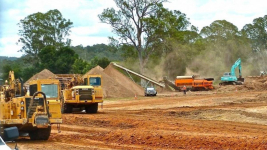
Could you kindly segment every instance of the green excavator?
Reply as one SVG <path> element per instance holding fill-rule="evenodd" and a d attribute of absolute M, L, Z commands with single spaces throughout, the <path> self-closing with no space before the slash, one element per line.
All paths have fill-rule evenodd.
<path fill-rule="evenodd" d="M 221 78 L 221 82 L 218 84 L 223 85 L 240 85 L 244 83 L 244 78 L 242 78 L 242 72 L 241 74 L 242 69 L 241 64 L 241 58 L 237 58 L 239 59 L 233 64 L 231 68 L 231 72 L 225 72 L 223 76 Z M 237 79 L 235 72 L 235 70 L 238 66 L 239 72 L 239 76 Z"/>

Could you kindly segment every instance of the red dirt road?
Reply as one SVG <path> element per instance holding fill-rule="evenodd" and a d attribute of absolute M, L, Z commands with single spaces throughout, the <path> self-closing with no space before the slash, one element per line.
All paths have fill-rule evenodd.
<path fill-rule="evenodd" d="M 105 100 L 103 110 L 99 105 L 99 113 L 95 114 L 73 113 L 75 114 L 63 114 L 63 123 L 61 126 L 61 133 L 58 133 L 55 124 L 50 137 L 48 141 L 30 141 L 29 138 L 21 138 L 16 141 L 20 150 L 44 150 L 51 149 L 58 150 L 111 149 L 208 149 L 267 149 L 267 91 L 245 91 L 247 92 L 238 91 L 222 92 L 218 93 L 214 91 L 212 92 L 190 92 L 185 96 L 180 93 L 170 93 L 163 95 L 159 95 L 156 97 L 142 97 L 127 99 L 119 99 Z M 15 143 L 8 143 L 13 148 Z"/>

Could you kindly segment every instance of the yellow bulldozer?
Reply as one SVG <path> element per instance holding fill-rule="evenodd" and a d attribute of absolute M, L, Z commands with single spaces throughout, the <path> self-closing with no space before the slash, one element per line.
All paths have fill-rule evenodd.
<path fill-rule="evenodd" d="M 31 140 L 48 140 L 51 132 L 51 124 L 57 124 L 59 128 L 59 126 L 62 122 L 60 106 L 59 93 L 60 93 L 59 84 L 57 80 L 48 82 L 39 80 L 34 81 L 30 83 L 28 95 L 26 95 L 27 91 L 25 87 L 24 89 L 22 86 L 21 80 L 15 80 L 14 73 L 13 71 L 9 71 L 9 82 L 6 82 L 1 88 L 0 111 L 0 117 L 1 135 L 3 135 L 3 129 L 10 127 L 17 127 L 19 131 L 20 135 L 25 135 L 27 132 Z"/>
<path fill-rule="evenodd" d="M 75 108 L 85 109 L 86 113 L 97 113 L 98 109 L 98 103 L 103 103 L 103 93 L 102 86 L 101 75 L 87 75 L 82 78 L 81 76 L 76 76 L 71 79 L 67 84 L 62 92 L 62 112 L 65 113 L 72 113 L 74 107 Z"/>

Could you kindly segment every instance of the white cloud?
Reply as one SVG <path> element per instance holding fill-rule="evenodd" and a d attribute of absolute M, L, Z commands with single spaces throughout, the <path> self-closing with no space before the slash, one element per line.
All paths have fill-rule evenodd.
<path fill-rule="evenodd" d="M 76 46 L 81 44 L 85 46 L 100 43 L 108 44 L 108 39 L 107 37 L 112 35 L 111 29 L 109 25 L 100 23 L 98 16 L 105 8 L 117 7 L 116 6 L 113 0 L 80 0 L 76 1 L 72 0 L 26 0 L 22 1 L 12 0 L 4 0 L 4 9 L 0 10 L 2 14 L 0 23 L 1 27 L 0 44 L 0 55 L 7 56 L 20 56 L 23 54 L 16 51 L 21 47 L 16 45 L 18 38 L 18 31 L 19 29 L 17 23 L 22 19 L 31 14 L 38 12 L 44 13 L 52 9 L 58 9 L 62 14 L 64 18 L 69 19 L 73 22 L 72 34 L 68 37 L 72 39 L 72 45 Z M 226 20 L 234 24 L 241 30 L 245 24 L 252 23 L 253 19 L 267 15 L 266 3 L 265 0 L 253 0 L 255 1 L 247 0 L 169 0 L 169 2 L 163 5 L 171 10 L 179 10 L 189 18 L 191 23 L 201 29 L 205 26 L 209 26 L 214 20 Z"/>
<path fill-rule="evenodd" d="M 22 56 L 24 54 L 20 52 L 17 51 L 22 47 L 18 45 L 17 46 L 16 41 L 15 43 L 13 39 L 14 37 L 12 36 L 8 37 L 5 37 L 0 39 L 0 45 L 4 45 L 4 47 L 0 47 L 0 49 L 5 49 L 0 51 L 0 56 L 18 57 Z M 16 38 L 18 39 L 20 37 L 16 36 L 15 37 Z"/>
<path fill-rule="evenodd" d="M 168 0 L 171 2 L 164 5 L 164 6 L 172 10 L 180 10 L 181 12 L 186 14 L 189 19 L 190 17 L 190 22 L 201 29 L 205 26 L 209 26 L 213 21 L 218 20 L 226 20 L 232 23 L 240 29 L 242 29 L 245 24 L 252 23 L 253 19 L 260 17 L 262 17 L 267 14 L 267 10 L 265 7 L 267 2 L 264 0 L 257 0 L 253 1 L 249 0 L 200 0 L 202 1 L 194 0 Z"/>

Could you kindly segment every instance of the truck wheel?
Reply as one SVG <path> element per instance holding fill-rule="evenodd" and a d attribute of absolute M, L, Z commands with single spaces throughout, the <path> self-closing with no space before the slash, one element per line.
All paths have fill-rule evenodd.
<path fill-rule="evenodd" d="M 48 140 L 51 132 L 51 126 L 48 126 L 48 128 L 39 128 L 33 131 L 29 132 L 29 135 L 31 140 Z"/>
<path fill-rule="evenodd" d="M 93 103 L 95 104 L 92 104 L 88 106 L 85 107 L 86 113 L 97 113 L 98 109 L 98 103 Z"/>
<path fill-rule="evenodd" d="M 73 109 L 71 105 L 65 104 L 63 105 L 64 113 L 72 113 L 72 111 Z"/>

